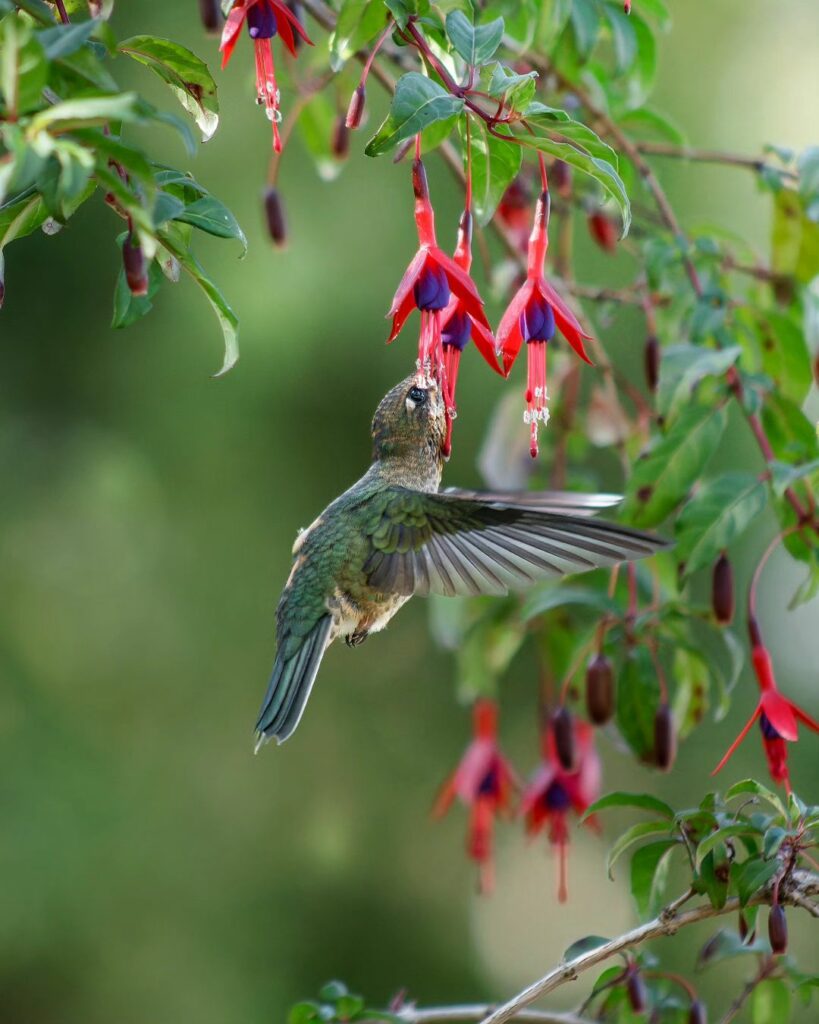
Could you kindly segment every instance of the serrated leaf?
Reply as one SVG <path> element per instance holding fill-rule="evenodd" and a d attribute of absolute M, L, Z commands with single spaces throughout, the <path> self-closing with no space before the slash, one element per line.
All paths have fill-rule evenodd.
<path fill-rule="evenodd" d="M 461 10 L 456 10 L 449 13 L 446 18 L 446 28 L 447 34 L 455 50 L 471 66 L 479 66 L 489 61 L 502 41 L 504 30 L 504 18 L 498 18 L 485 24 L 474 26 Z"/>
<path fill-rule="evenodd" d="M 677 522 L 677 558 L 684 566 L 683 577 L 711 564 L 722 550 L 731 545 L 766 507 L 768 497 L 764 486 L 754 475 L 743 473 L 726 473 L 704 485 L 683 509 Z"/>
<path fill-rule="evenodd" d="M 671 827 L 669 821 L 651 821 L 638 823 L 627 830 L 615 841 L 607 855 L 606 868 L 609 877 L 613 878 L 613 868 L 616 862 L 625 850 L 646 836 L 669 832 Z"/>
<path fill-rule="evenodd" d="M 631 807 L 651 811 L 671 821 L 676 814 L 671 806 L 658 798 L 646 793 L 629 793 L 622 791 L 616 791 L 596 800 L 583 814 L 581 821 L 585 821 L 592 815 L 612 807 Z"/>
<path fill-rule="evenodd" d="M 455 116 L 463 110 L 463 99 L 451 95 L 436 83 L 417 72 L 409 72 L 398 81 L 389 114 L 374 137 L 368 143 L 364 152 L 371 157 L 385 154 L 403 140 L 411 137 L 433 124 Z"/>
<path fill-rule="evenodd" d="M 118 45 L 119 50 L 150 69 L 167 83 L 185 110 L 192 115 L 202 133 L 203 141 L 208 141 L 216 131 L 219 123 L 217 90 L 215 82 L 206 64 L 186 47 L 166 39 L 145 35 L 130 37 Z"/>
<path fill-rule="evenodd" d="M 470 123 L 470 142 L 469 151 L 471 159 L 473 200 L 474 213 L 479 224 L 484 225 L 490 221 L 506 190 L 520 170 L 522 158 L 521 148 L 513 143 L 505 142 L 489 134 L 483 122 Z"/>
<path fill-rule="evenodd" d="M 631 860 L 631 891 L 641 917 L 651 916 L 659 908 L 666 885 L 671 852 L 679 844 L 673 839 L 665 839 L 647 844 L 636 851 Z"/>
<path fill-rule="evenodd" d="M 688 493 L 692 485 L 698 480 L 718 446 L 727 424 L 727 412 L 724 407 L 703 407 L 694 405 L 687 408 L 649 453 L 636 461 L 628 485 L 622 514 L 628 522 L 642 526 L 653 526 L 661 523 Z"/>

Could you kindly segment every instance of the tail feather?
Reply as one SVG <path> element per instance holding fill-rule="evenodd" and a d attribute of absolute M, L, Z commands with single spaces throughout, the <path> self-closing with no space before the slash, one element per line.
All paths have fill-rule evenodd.
<path fill-rule="evenodd" d="M 321 618 L 304 638 L 300 647 L 292 656 L 285 658 L 279 650 L 256 725 L 257 739 L 256 750 L 273 738 L 280 744 L 287 740 L 297 728 L 313 686 L 329 637 L 332 621 L 329 615 Z"/>

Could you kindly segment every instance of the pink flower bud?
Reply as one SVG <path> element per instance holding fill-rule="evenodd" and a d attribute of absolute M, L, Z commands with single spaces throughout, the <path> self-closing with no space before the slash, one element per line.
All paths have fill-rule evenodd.
<path fill-rule="evenodd" d="M 124 241 L 122 247 L 123 266 L 127 283 L 132 294 L 137 297 L 146 295 L 148 291 L 148 282 L 143 251 L 137 237 L 129 232 Z"/>
<path fill-rule="evenodd" d="M 645 985 L 639 971 L 635 965 L 629 968 L 626 981 L 626 985 L 629 1002 L 633 1011 L 640 1014 L 645 1012 L 647 1002 Z"/>
<path fill-rule="evenodd" d="M 344 116 L 340 115 L 336 120 L 334 127 L 332 141 L 332 151 L 334 156 L 339 160 L 345 160 L 349 154 L 349 129 Z"/>
<path fill-rule="evenodd" d="M 586 706 L 589 720 L 596 725 L 605 725 L 611 718 L 614 711 L 614 677 L 612 663 L 601 651 L 589 663 L 586 674 Z"/>
<path fill-rule="evenodd" d="M 282 249 L 287 243 L 287 225 L 283 205 L 280 194 L 276 188 L 271 186 L 267 188 L 264 194 L 264 205 L 266 221 L 269 236 L 274 244 Z"/>
<path fill-rule="evenodd" d="M 707 1013 L 705 1007 L 699 1000 L 694 1000 L 691 1004 L 689 1011 L 688 1024 L 707 1024 Z"/>
<path fill-rule="evenodd" d="M 600 210 L 591 213 L 587 220 L 591 236 L 598 246 L 606 252 L 611 253 L 616 250 L 618 235 L 617 229 L 613 221 Z"/>
<path fill-rule="evenodd" d="M 776 955 L 784 954 L 787 950 L 788 942 L 788 932 L 786 916 L 784 909 L 779 903 L 775 903 L 771 907 L 768 919 L 768 933 L 772 951 Z"/>
<path fill-rule="evenodd" d="M 350 100 L 346 116 L 346 127 L 354 130 L 359 128 L 362 122 L 365 106 L 366 93 L 364 84 L 359 84 L 353 93 Z"/>

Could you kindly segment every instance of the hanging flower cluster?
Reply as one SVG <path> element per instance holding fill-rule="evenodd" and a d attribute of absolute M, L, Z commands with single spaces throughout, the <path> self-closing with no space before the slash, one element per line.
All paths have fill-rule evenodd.
<path fill-rule="evenodd" d="M 285 47 L 295 57 L 299 38 L 309 45 L 313 45 L 300 21 L 283 0 L 236 0 L 226 19 L 221 38 L 222 68 L 226 67 L 231 57 L 244 24 L 254 45 L 256 76 L 257 102 L 265 108 L 266 115 L 272 124 L 273 147 L 276 152 L 281 152 L 282 146 L 279 125 L 281 119 L 280 94 L 276 79 L 272 48 L 272 40 L 276 35 L 280 36 Z"/>
<path fill-rule="evenodd" d="M 479 865 L 479 889 L 484 893 L 491 891 L 494 881 L 492 851 L 495 818 L 511 818 L 515 812 L 524 819 L 527 833 L 532 837 L 547 829 L 548 841 L 559 851 L 558 898 L 563 903 L 567 898 L 567 850 L 569 839 L 568 818 L 570 811 L 581 816 L 600 795 L 601 775 L 600 760 L 595 748 L 593 728 L 583 721 L 572 722 L 575 759 L 570 770 L 563 766 L 559 757 L 554 727 L 548 726 L 543 733 L 543 761 L 525 788 L 519 784 L 513 768 L 501 752 L 497 741 L 498 707 L 493 701 L 480 698 L 473 707 L 474 736 L 454 773 L 444 785 L 433 810 L 434 817 L 439 817 L 447 812 L 457 796 L 470 810 L 467 848 L 469 855 Z M 513 796 L 522 789 L 522 795 L 516 811 L 513 807 Z M 596 821 L 590 817 L 588 823 L 596 829 Z"/>

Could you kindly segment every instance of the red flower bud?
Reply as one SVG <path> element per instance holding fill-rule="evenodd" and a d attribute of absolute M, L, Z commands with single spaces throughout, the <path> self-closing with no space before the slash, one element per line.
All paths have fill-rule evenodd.
<path fill-rule="evenodd" d="M 353 93 L 350 100 L 346 116 L 346 126 L 350 129 L 358 129 L 361 125 L 365 107 L 366 90 L 364 84 L 359 84 Z"/>
<path fill-rule="evenodd" d="M 628 969 L 626 982 L 627 992 L 630 1004 L 634 1012 L 640 1014 L 645 1012 L 647 1002 L 645 985 L 641 976 L 637 968 L 633 966 Z"/>
<path fill-rule="evenodd" d="M 719 557 L 714 566 L 712 582 L 712 607 L 717 621 L 723 625 L 729 625 L 733 619 L 734 607 L 734 594 L 732 566 L 724 551 Z"/>
<path fill-rule="evenodd" d="M 624 14 L 629 15 L 631 11 L 631 0 L 624 0 Z"/>
<path fill-rule="evenodd" d="M 588 216 L 587 221 L 591 236 L 600 248 L 607 252 L 611 253 L 616 250 L 618 235 L 617 229 L 613 221 L 599 209 Z"/>
<path fill-rule="evenodd" d="M 337 119 L 334 128 L 332 140 L 332 151 L 335 157 L 340 160 L 346 159 L 349 154 L 349 130 L 347 126 L 345 117 L 341 114 Z"/>
<path fill-rule="evenodd" d="M 553 162 L 549 174 L 553 190 L 562 198 L 566 199 L 571 196 L 572 174 L 570 166 L 563 161 L 558 159 Z"/>
<path fill-rule="evenodd" d="M 589 663 L 586 674 L 586 706 L 589 720 L 596 725 L 603 725 L 611 719 L 614 711 L 614 677 L 612 664 L 601 651 Z"/>
<path fill-rule="evenodd" d="M 200 18 L 203 26 L 207 32 L 212 33 L 218 32 L 222 26 L 222 18 L 219 0 L 199 0 Z"/>
<path fill-rule="evenodd" d="M 738 933 L 742 943 L 744 944 L 748 938 L 748 934 L 749 930 L 747 921 L 741 910 L 738 916 Z"/>
<path fill-rule="evenodd" d="M 672 712 L 668 704 L 661 704 L 656 712 L 654 726 L 654 753 L 656 765 L 663 770 L 668 770 L 672 767 L 676 757 L 676 731 Z"/>
<path fill-rule="evenodd" d="M 277 189 L 271 186 L 267 188 L 264 194 L 264 204 L 267 227 L 269 236 L 274 244 L 282 249 L 287 243 L 287 228 L 285 215 L 281 197 Z"/>
<path fill-rule="evenodd" d="M 691 1004 L 689 1011 L 688 1024 L 707 1024 L 707 1013 L 705 1007 L 699 1000 L 694 1000 Z"/>
<path fill-rule="evenodd" d="M 571 714 L 566 707 L 562 706 L 554 712 L 551 721 L 555 742 L 555 747 L 561 766 L 567 771 L 572 771 L 576 768 L 575 759 L 574 728 Z"/>
<path fill-rule="evenodd" d="M 127 283 L 132 294 L 137 297 L 146 295 L 148 290 L 148 280 L 143 252 L 137 237 L 130 233 L 126 235 L 122 248 L 123 266 Z"/>
<path fill-rule="evenodd" d="M 768 934 L 772 952 L 776 955 L 784 954 L 787 950 L 788 942 L 788 933 L 786 915 L 783 907 L 778 902 L 771 906 L 768 919 Z"/>
<path fill-rule="evenodd" d="M 660 348 L 658 338 L 654 335 L 649 335 L 646 340 L 644 352 L 644 361 L 646 381 L 649 389 L 652 393 L 656 391 L 659 377 L 660 357 Z"/>

